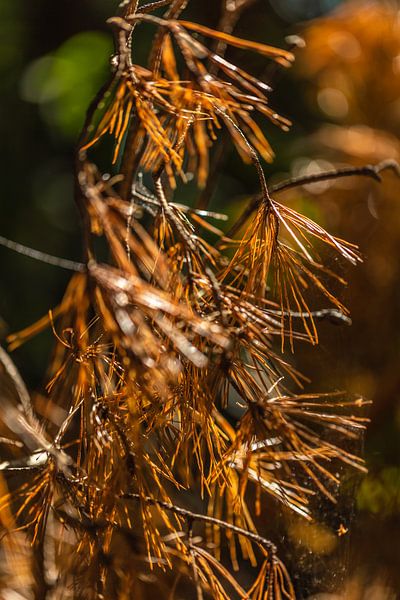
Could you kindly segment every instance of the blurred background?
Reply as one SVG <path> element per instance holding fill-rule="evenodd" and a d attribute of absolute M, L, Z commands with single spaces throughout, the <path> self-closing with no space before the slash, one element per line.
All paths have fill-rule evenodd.
<path fill-rule="evenodd" d="M 400 182 L 392 171 L 384 171 L 382 184 L 356 177 L 310 185 L 286 193 L 281 199 L 320 223 L 331 232 L 359 245 L 365 259 L 361 266 L 344 271 L 349 284 L 341 297 L 352 313 L 353 327 L 322 324 L 320 349 L 301 348 L 291 360 L 313 380 L 309 388 L 324 391 L 345 389 L 373 400 L 370 412 L 371 422 L 363 442 L 369 473 L 354 488 L 354 516 L 351 531 L 343 536 L 345 571 L 336 579 L 333 567 L 320 573 L 318 598 L 333 598 L 335 586 L 340 597 L 367 599 L 396 598 L 400 585 L 400 365 Z M 73 203 L 73 151 L 88 103 L 107 75 L 113 39 L 104 21 L 115 12 L 115 0 L 0 0 L 0 134 L 1 204 L 0 235 L 57 256 L 80 260 L 79 219 Z M 269 124 L 264 125 L 277 159 L 264 167 L 270 182 L 338 167 L 376 163 L 388 158 L 400 161 L 400 7 L 397 2 L 320 0 L 258 0 L 244 13 L 236 35 L 287 48 L 292 42 L 285 37 L 299 34 L 307 43 L 296 50 L 296 65 L 289 71 L 265 74 L 273 79 L 272 106 L 294 122 L 290 133 L 283 133 Z M 2 343 L 7 335 L 28 325 L 59 303 L 71 274 L 37 262 L 0 247 L 0 334 Z M 243 166 L 233 151 L 222 164 L 219 187 L 213 198 L 213 207 L 232 216 L 239 211 L 247 195 L 257 190 L 257 180 L 251 167 Z M 32 390 L 41 388 L 52 335 L 44 333 L 16 352 L 15 359 Z M 337 549 L 338 536 L 297 523 L 288 529 L 292 544 L 301 543 L 305 552 L 313 550 L 326 563 Z M 214 27 L 219 20 L 217 0 L 193 0 L 186 17 Z M 266 67 L 257 56 L 244 56 L 238 51 L 231 54 L 258 76 Z M 146 32 L 139 48 L 133 61 L 140 62 L 146 46 Z M 179 200 L 192 202 L 194 189 L 181 192 Z"/>

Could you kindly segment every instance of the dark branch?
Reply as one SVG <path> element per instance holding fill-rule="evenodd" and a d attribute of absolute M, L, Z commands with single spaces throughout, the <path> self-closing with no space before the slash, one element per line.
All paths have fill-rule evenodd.
<path fill-rule="evenodd" d="M 376 165 L 368 165 L 361 167 L 350 167 L 293 178 L 270 187 L 270 194 L 278 193 L 295 187 L 343 177 L 360 176 L 369 177 L 380 183 L 381 181 L 380 172 L 387 169 L 392 169 L 400 178 L 400 165 L 394 160 L 389 159 L 381 162 Z M 237 233 L 248 219 L 258 208 L 263 200 L 262 194 L 258 194 L 250 200 L 248 205 L 226 235 L 226 237 L 231 237 Z"/>
<path fill-rule="evenodd" d="M 384 161 L 376 165 L 367 165 L 360 167 L 349 167 L 297 177 L 284 181 L 271 187 L 271 192 L 279 192 L 296 187 L 344 177 L 355 176 L 363 176 L 372 178 L 376 181 L 381 182 L 380 172 L 385 169 L 391 169 L 400 176 L 400 168 L 397 162 L 389 160 L 390 161 Z"/>
<path fill-rule="evenodd" d="M 220 527 L 224 529 L 229 530 L 239 535 L 243 535 L 248 539 L 264 547 L 270 551 L 272 555 L 276 555 L 276 546 L 269 540 L 257 534 L 217 518 L 202 514 L 193 512 L 170 503 L 146 496 L 145 498 L 139 494 L 133 493 L 126 493 L 120 497 L 129 500 L 144 501 L 148 504 L 158 506 L 190 521 L 199 521 Z"/>

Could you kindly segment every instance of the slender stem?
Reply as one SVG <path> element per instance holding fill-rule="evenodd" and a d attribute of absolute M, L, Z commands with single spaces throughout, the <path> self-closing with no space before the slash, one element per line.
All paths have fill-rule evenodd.
<path fill-rule="evenodd" d="M 261 194 L 256 197 L 257 207 L 262 203 L 266 203 L 268 210 L 273 206 L 265 176 L 257 151 L 250 143 L 247 138 L 239 127 L 231 118 L 231 117 L 224 112 L 217 109 L 216 112 L 220 114 L 222 118 L 226 120 L 228 125 L 229 125 L 240 135 L 248 150 L 252 161 L 257 171 L 261 189 Z M 255 201 L 254 199 L 250 206 L 251 210 L 249 213 L 249 207 L 247 208 L 239 219 L 231 228 L 226 235 L 226 237 L 232 237 L 238 231 L 255 209 Z M 277 228 L 276 237 L 278 236 L 278 226 Z"/>
<path fill-rule="evenodd" d="M 20 254 L 44 263 L 72 271 L 80 272 L 84 272 L 86 268 L 85 264 L 67 259 L 57 257 L 35 249 L 26 246 L 8 239 L 0 235 L 0 245 L 1 245 Z"/>
<path fill-rule="evenodd" d="M 271 205 L 271 199 L 263 168 L 262 167 L 259 156 L 253 145 L 248 140 L 242 131 L 231 117 L 224 111 L 216 107 L 215 112 L 220 115 L 222 119 L 226 120 L 227 125 L 234 129 L 239 136 L 241 137 L 249 152 L 250 158 L 256 169 L 259 179 L 261 189 L 260 202 L 265 202 L 269 205 Z"/>
<path fill-rule="evenodd" d="M 296 187 L 325 181 L 335 179 L 352 176 L 362 176 L 369 177 L 379 182 L 382 181 L 381 180 L 375 167 L 370 165 L 366 165 L 358 168 L 348 167 L 319 173 L 315 173 L 292 178 L 275 185 L 271 187 L 271 191 L 275 193 L 287 190 Z"/>
<path fill-rule="evenodd" d="M 269 312 L 278 316 L 281 316 L 293 318 L 310 319 L 310 318 L 322 320 L 328 320 L 335 324 L 344 324 L 351 325 L 352 323 L 351 319 L 340 310 L 331 308 L 308 312 L 282 311 L 269 310 Z"/>
<path fill-rule="evenodd" d="M 269 540 L 257 534 L 217 518 L 202 514 L 193 512 L 178 506 L 174 504 L 146 496 L 144 497 L 136 493 L 126 493 L 121 496 L 123 499 L 139 501 L 144 501 L 148 504 L 158 506 L 188 520 L 204 522 L 205 523 L 215 525 L 224 529 L 229 530 L 239 535 L 243 535 L 250 540 L 264 547 L 270 551 L 273 556 L 276 552 L 276 546 Z"/>
<path fill-rule="evenodd" d="M 400 178 L 400 166 L 396 161 L 389 159 L 375 165 L 367 165 L 360 167 L 349 167 L 293 178 L 270 187 L 271 193 L 278 193 L 300 186 L 338 178 L 354 176 L 363 176 L 372 178 L 376 181 L 381 182 L 380 172 L 387 169 L 392 169 Z M 227 233 L 225 237 L 233 237 L 241 228 L 249 218 L 258 208 L 263 200 L 262 194 L 258 194 L 250 200 L 248 205 L 238 219 Z"/>

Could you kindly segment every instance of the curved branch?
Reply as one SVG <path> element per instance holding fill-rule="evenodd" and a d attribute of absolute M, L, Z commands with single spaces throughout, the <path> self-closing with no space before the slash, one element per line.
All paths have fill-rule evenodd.
<path fill-rule="evenodd" d="M 86 268 L 85 264 L 67 259 L 54 256 L 49 254 L 26 246 L 8 239 L 0 235 L 0 245 L 20 254 L 43 263 L 62 268 L 71 271 L 80 272 L 84 272 Z"/>
<path fill-rule="evenodd" d="M 170 503 L 147 496 L 144 497 L 136 493 L 126 493 L 121 496 L 121 498 L 129 500 L 142 501 L 144 500 L 147 504 L 158 506 L 190 521 L 198 521 L 217 526 L 243 536 L 265 548 L 270 552 L 272 556 L 275 556 L 277 550 L 275 544 L 269 540 L 257 534 L 217 518 L 202 514 L 193 512 Z"/>
<path fill-rule="evenodd" d="M 379 173 L 386 169 L 392 169 L 400 178 L 400 166 L 395 160 L 386 160 L 376 165 L 367 165 L 360 167 L 348 167 L 297 177 L 284 181 L 271 187 L 271 191 L 275 193 L 287 190 L 296 187 L 344 177 L 355 176 L 362 176 L 369 177 L 380 183 L 382 181 Z"/>
<path fill-rule="evenodd" d="M 293 178 L 270 187 L 270 193 L 278 193 L 296 187 L 312 183 L 345 177 L 356 176 L 360 176 L 369 177 L 380 183 L 382 180 L 379 174 L 384 170 L 391 169 L 400 177 L 400 165 L 394 160 L 390 159 L 381 162 L 376 165 L 366 165 L 362 167 L 349 167 Z M 231 237 L 237 233 L 247 220 L 258 208 L 263 199 L 262 195 L 258 194 L 250 200 L 248 205 L 229 231 L 227 232 L 226 237 Z"/>

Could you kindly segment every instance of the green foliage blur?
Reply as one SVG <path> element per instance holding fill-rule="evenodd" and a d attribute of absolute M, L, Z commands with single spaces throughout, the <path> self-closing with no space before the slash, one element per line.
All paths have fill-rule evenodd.
<path fill-rule="evenodd" d="M 295 357 L 299 368 L 311 376 L 313 388 L 321 390 L 348 389 L 372 399 L 371 422 L 365 441 L 365 451 L 370 470 L 357 491 L 357 510 L 350 547 L 351 574 L 360 571 L 367 581 L 382 578 L 400 588 L 398 556 L 400 556 L 400 388 L 398 307 L 400 302 L 400 225 L 399 182 L 389 173 L 380 188 L 374 183 L 352 179 L 345 182 L 301 188 L 284 199 L 340 237 L 359 243 L 366 263 L 356 271 L 343 272 L 350 283 L 343 299 L 352 309 L 353 328 L 339 328 L 326 324 L 321 327 L 321 349 L 304 349 Z M 104 22 L 115 10 L 115 0 L 0 0 L 0 43 L 1 235 L 57 256 L 80 260 L 79 218 L 73 202 L 73 152 L 88 104 L 107 77 L 113 39 Z M 350 2 L 291 2 L 259 0 L 243 17 L 236 34 L 282 47 L 286 35 L 303 34 L 309 45 L 298 51 L 298 64 L 292 71 L 275 75 L 271 105 L 294 122 L 292 131 L 285 134 L 267 124 L 266 130 L 277 159 L 265 168 L 269 181 L 339 166 L 372 163 L 387 158 L 400 159 L 400 93 L 400 37 L 393 24 L 399 16 L 397 4 Z M 0 247 L 0 333 L 3 344 L 6 335 L 31 324 L 59 302 L 71 274 L 34 261 Z M 257 189 L 257 180 L 251 168 L 243 165 L 233 151 L 224 163 L 212 207 L 234 216 L 240 209 L 246 197 Z M 16 352 L 15 359 L 31 388 L 40 389 L 44 380 L 43 367 L 51 350 L 52 335 L 48 331 Z M 193 2 L 187 16 L 210 26 L 217 25 L 218 2 Z M 261 73 L 264 67 L 257 57 L 244 58 L 238 50 L 234 57 L 246 61 L 250 72 Z M 197 191 L 190 185 L 178 200 L 191 202 Z M 324 20 L 304 20 L 325 12 Z M 148 42 L 148 33 L 140 31 L 144 47 Z M 368 5 L 368 14 L 363 14 L 363 4 Z"/>
<path fill-rule="evenodd" d="M 90 31 L 77 34 L 68 39 L 54 51 L 32 62 L 24 72 L 21 82 L 21 95 L 22 99 L 38 105 L 41 117 L 51 131 L 73 142 L 82 124 L 82 117 L 95 94 L 104 81 L 107 75 L 108 59 L 112 51 L 112 44 L 109 36 L 101 32 Z"/>

